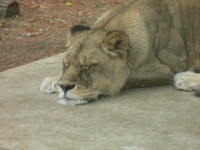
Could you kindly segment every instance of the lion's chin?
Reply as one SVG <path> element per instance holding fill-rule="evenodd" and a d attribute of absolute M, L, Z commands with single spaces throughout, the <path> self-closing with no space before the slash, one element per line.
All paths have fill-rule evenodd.
<path fill-rule="evenodd" d="M 89 101 L 87 100 L 74 100 L 66 98 L 63 98 L 59 100 L 58 103 L 64 105 L 74 106 L 79 105 L 83 105 L 89 103 Z"/>
<path fill-rule="evenodd" d="M 94 101 L 97 100 L 93 98 L 89 99 L 74 99 L 66 97 L 66 93 L 65 95 L 64 91 L 60 90 L 59 93 L 59 97 L 60 99 L 58 103 L 62 104 L 63 105 L 71 105 L 69 106 L 83 105 Z"/>
<path fill-rule="evenodd" d="M 81 105 L 96 101 L 98 96 L 99 95 L 86 94 L 88 95 L 84 94 L 86 95 L 73 95 L 69 93 L 66 94 L 60 87 L 59 92 L 59 97 L 60 99 L 58 103 L 65 105 L 69 105 L 72 106 Z"/>

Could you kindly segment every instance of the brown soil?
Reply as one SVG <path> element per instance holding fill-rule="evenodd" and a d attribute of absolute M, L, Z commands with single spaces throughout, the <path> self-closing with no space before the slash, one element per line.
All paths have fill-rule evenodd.
<path fill-rule="evenodd" d="M 65 45 L 66 43 L 66 35 L 72 25 L 77 24 L 82 21 L 85 21 L 91 25 L 93 25 L 97 19 L 97 18 L 117 4 L 126 0 L 16 0 L 20 6 L 20 14 L 9 18 L 4 19 L 0 19 L 0 71 L 8 70 L 15 67 L 41 59 L 66 51 Z M 72 6 L 65 5 L 67 1 L 73 4 Z"/>

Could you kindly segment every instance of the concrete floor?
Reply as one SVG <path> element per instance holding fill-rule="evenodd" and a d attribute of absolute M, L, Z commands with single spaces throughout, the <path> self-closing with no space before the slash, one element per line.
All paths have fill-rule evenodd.
<path fill-rule="evenodd" d="M 122 92 L 118 96 L 103 98 L 93 103 L 85 105 L 72 107 L 58 104 L 59 99 L 57 94 L 46 94 L 38 92 L 41 83 L 45 77 L 57 75 L 58 72 L 61 72 L 62 66 L 61 62 L 64 54 L 60 54 L 55 56 L 22 66 L 0 73 L 0 150 L 200 150 L 200 98 L 195 97 L 193 92 L 178 91 L 172 86 L 168 86 L 130 89 Z"/>

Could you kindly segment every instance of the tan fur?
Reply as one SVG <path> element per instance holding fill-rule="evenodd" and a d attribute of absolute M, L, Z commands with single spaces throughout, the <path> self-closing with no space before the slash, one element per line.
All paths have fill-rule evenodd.
<path fill-rule="evenodd" d="M 96 99 L 100 94 L 109 95 L 113 95 L 119 92 L 123 88 L 129 88 L 139 83 L 161 84 L 171 80 L 175 74 L 186 71 L 194 67 L 199 67 L 200 29 L 199 27 L 200 23 L 200 0 L 128 0 L 112 9 L 103 15 L 95 24 L 92 29 L 83 31 L 73 30 L 73 35 L 69 32 L 67 45 L 69 48 L 64 59 L 64 68 L 62 76 L 45 80 L 42 84 L 41 92 L 53 91 L 48 85 L 55 80 L 62 85 L 76 85 L 73 89 L 68 90 L 65 94 L 60 87 L 60 97 L 70 100 L 79 100 Z M 175 86 L 180 89 L 191 90 L 195 90 L 200 87 L 200 82 L 199 85 L 189 84 L 189 82 L 196 82 L 197 74 L 185 73 L 187 74 L 179 74 L 175 77 Z M 192 76 L 186 80 L 181 80 L 186 76 Z M 191 87 L 180 87 L 176 85 L 186 85 Z M 86 23 L 80 23 L 84 26 L 88 26 Z M 187 84 L 178 84 L 183 81 Z M 198 77 L 198 82 L 200 78 Z"/>

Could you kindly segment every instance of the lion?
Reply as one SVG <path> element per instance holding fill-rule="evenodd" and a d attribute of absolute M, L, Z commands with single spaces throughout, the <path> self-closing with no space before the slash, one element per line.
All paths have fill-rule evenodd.
<path fill-rule="evenodd" d="M 63 72 L 55 77 L 48 77 L 41 83 L 40 91 L 46 93 L 59 92 L 60 104 L 77 105 L 86 104 L 95 100 L 102 95 L 114 96 L 123 89 L 130 88 L 138 84 L 142 84 L 157 85 L 169 83 L 172 81 L 177 89 L 189 91 L 197 91 L 195 95 L 199 95 L 200 83 L 199 67 L 200 43 L 200 0 L 129 0 L 116 6 L 99 18 L 92 28 L 87 23 L 82 22 L 78 25 L 73 26 L 67 36 L 67 46 L 69 47 L 63 59 Z"/>

